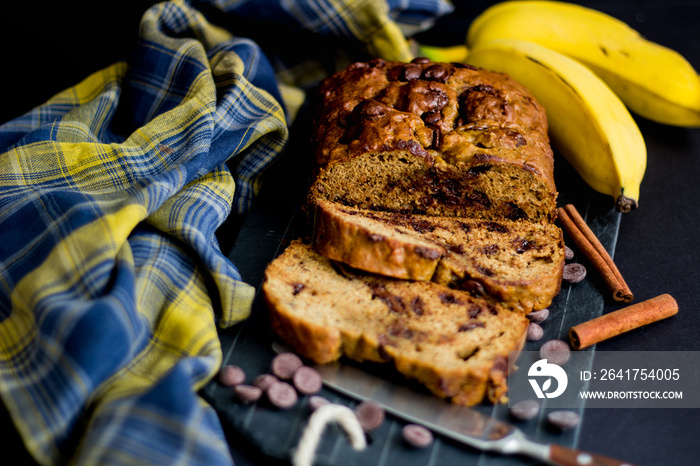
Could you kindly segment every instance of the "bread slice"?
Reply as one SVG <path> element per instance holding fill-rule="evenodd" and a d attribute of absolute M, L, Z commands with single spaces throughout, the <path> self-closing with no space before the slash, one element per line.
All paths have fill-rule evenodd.
<path fill-rule="evenodd" d="M 317 251 L 331 259 L 343 262 L 358 269 L 400 279 L 432 281 L 454 288 L 467 290 L 476 295 L 489 295 L 500 301 L 525 313 L 547 307 L 559 292 L 565 258 L 562 232 L 555 224 L 502 220 L 498 221 L 402 214 L 366 210 L 320 200 L 315 206 L 313 246 Z"/>
<path fill-rule="evenodd" d="M 549 142 L 545 111 L 528 90 L 506 75 L 457 64 L 421 62 L 403 63 L 374 60 L 368 63 L 357 63 L 325 80 L 320 89 L 321 104 L 318 111 L 315 134 L 317 170 L 309 193 L 310 201 L 325 200 L 373 210 L 488 219 L 502 218 L 546 222 L 555 219 L 557 193 L 553 176 L 553 154 Z"/>
<path fill-rule="evenodd" d="M 495 402 L 503 400 L 507 389 L 508 353 L 522 348 L 528 323 L 526 317 L 492 301 L 434 283 L 392 279 L 356 271 L 328 259 L 300 240 L 295 240 L 267 267 L 262 290 L 270 311 L 272 329 L 298 353 L 318 363 L 326 363 L 346 356 L 354 360 L 391 363 L 405 377 L 417 380 L 435 394 L 462 405 L 474 405 L 485 399 Z"/>

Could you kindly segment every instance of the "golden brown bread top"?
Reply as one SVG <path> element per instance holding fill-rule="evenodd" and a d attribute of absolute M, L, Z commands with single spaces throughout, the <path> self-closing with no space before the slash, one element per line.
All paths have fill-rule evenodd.
<path fill-rule="evenodd" d="M 404 149 L 438 163 L 469 165 L 474 157 L 495 158 L 527 167 L 549 179 L 553 191 L 553 159 L 547 132 L 547 122 L 544 110 L 527 89 L 508 76 L 461 64 L 433 63 L 426 59 L 417 59 L 410 63 L 390 62 L 377 59 L 367 63 L 356 63 L 325 80 L 320 87 L 321 107 L 318 113 L 315 138 L 317 164 L 322 165 L 368 152 Z"/>

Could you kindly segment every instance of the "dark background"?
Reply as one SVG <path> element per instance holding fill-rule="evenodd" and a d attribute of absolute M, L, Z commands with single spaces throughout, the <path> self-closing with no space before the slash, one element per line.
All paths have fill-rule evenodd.
<path fill-rule="evenodd" d="M 700 129 L 673 128 L 637 118 L 648 147 L 648 167 L 642 187 L 639 209 L 623 216 L 614 255 L 615 261 L 639 301 L 669 292 L 679 303 L 679 314 L 670 319 L 634 331 L 597 345 L 597 351 L 700 351 L 700 298 L 698 294 L 700 271 L 698 264 L 700 217 Z M 4 2 L 0 9 L 3 25 L 0 29 L 2 48 L 0 123 L 20 115 L 95 71 L 127 57 L 135 44 L 141 14 L 153 1 L 94 2 L 88 7 L 81 2 L 66 1 L 41 4 L 26 2 Z M 700 409 L 636 409 L 630 410 L 588 409 L 583 418 L 578 447 L 643 465 L 687 465 L 700 463 Z M 603 11 L 623 20 L 652 40 L 675 49 L 700 70 L 700 36 L 696 28 L 700 21 L 700 1 L 616 1 L 578 2 Z M 452 45 L 462 42 L 470 20 L 493 1 L 457 1 L 455 14 L 440 21 L 434 29 L 420 35 L 419 40 L 434 45 Z M 4 410 L 0 414 L 0 442 L 6 449 L 4 456 L 9 459 L 14 452 L 21 456 L 15 464 L 31 464 Z M 243 465 L 258 458 L 243 445 L 234 445 L 234 460 Z M 610 303 L 605 311 L 620 307 Z"/>

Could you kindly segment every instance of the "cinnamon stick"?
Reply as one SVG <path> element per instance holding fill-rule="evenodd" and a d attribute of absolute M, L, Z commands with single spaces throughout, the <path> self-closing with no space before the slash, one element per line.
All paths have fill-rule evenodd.
<path fill-rule="evenodd" d="M 587 259 L 596 269 L 611 292 L 615 301 L 627 303 L 632 301 L 634 297 L 632 292 L 608 253 L 572 203 L 557 209 L 561 225 Z"/>
<path fill-rule="evenodd" d="M 571 327 L 569 331 L 569 337 L 572 348 L 581 349 L 629 331 L 674 315 L 678 312 L 678 305 L 674 298 L 667 294 L 661 295 L 623 308 Z"/>

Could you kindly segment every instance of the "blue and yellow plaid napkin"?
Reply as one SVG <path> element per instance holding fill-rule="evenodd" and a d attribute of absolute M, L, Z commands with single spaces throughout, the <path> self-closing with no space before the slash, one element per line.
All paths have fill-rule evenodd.
<path fill-rule="evenodd" d="M 157 4 L 144 13 L 135 54 L 128 60 L 98 71 L 26 114 L 0 126 L 0 395 L 30 454 L 41 464 L 230 464 L 232 460 L 216 414 L 196 394 L 216 373 L 223 359 L 215 325 L 231 326 L 249 316 L 254 292 L 218 247 L 215 232 L 229 216 L 242 216 L 250 206 L 261 176 L 286 144 L 289 124 L 305 95 L 302 89 L 332 70 L 314 64 L 314 49 L 286 58 L 283 50 L 263 50 L 256 41 L 211 23 L 202 12 L 206 6 L 233 17 L 256 17 L 318 36 L 338 38 L 365 54 L 404 61 L 412 58 L 406 36 L 425 27 L 452 7 L 441 0 L 290 1 L 220 2 L 175 1 Z"/>

